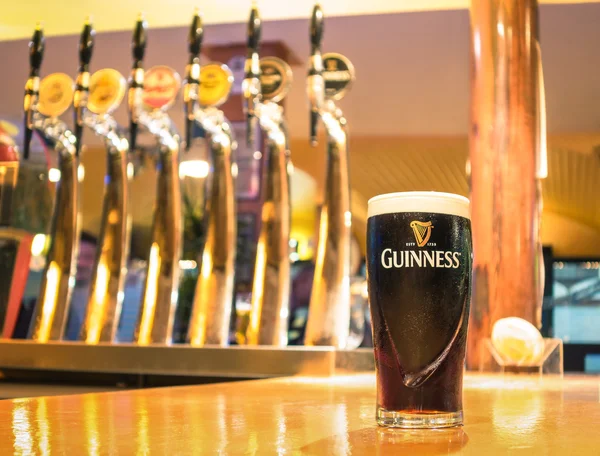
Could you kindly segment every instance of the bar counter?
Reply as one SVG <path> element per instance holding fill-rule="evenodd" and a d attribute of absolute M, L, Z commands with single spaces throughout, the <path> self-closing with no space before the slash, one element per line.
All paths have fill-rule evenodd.
<path fill-rule="evenodd" d="M 375 397 L 375 379 L 373 373 L 332 377 L 295 377 L 195 386 L 0 401 L 0 454 L 47 455 L 69 454 L 86 455 L 325 455 L 449 454 L 488 455 L 513 453 L 553 455 L 572 454 L 585 455 L 600 453 L 600 377 L 571 377 L 548 379 L 470 374 L 465 379 L 465 426 L 460 428 L 426 431 L 385 430 L 377 427 L 374 421 Z"/>

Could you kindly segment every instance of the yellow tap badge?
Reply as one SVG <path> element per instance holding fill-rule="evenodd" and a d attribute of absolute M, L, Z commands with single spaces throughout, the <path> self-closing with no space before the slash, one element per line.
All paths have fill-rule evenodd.
<path fill-rule="evenodd" d="M 97 71 L 91 76 L 89 90 L 88 108 L 92 113 L 99 114 L 111 113 L 118 108 L 125 94 L 126 88 L 126 83 L 125 79 L 117 70 L 106 68 Z"/>
<path fill-rule="evenodd" d="M 215 63 L 210 63 L 201 67 L 200 77 L 199 100 L 200 105 L 204 107 L 216 107 L 221 105 L 227 100 L 234 80 L 232 72 L 225 64 Z"/>
<path fill-rule="evenodd" d="M 142 100 L 145 107 L 149 110 L 153 110 L 157 109 L 166 110 L 172 105 L 178 95 L 181 84 L 181 79 L 177 72 L 168 66 L 162 65 L 151 67 L 145 74 Z"/>
<path fill-rule="evenodd" d="M 74 90 L 74 83 L 70 76 L 64 73 L 54 73 L 45 77 L 40 83 L 38 107 L 38 111 L 42 114 L 49 117 L 57 117 L 64 113 L 70 106 L 73 100 Z"/>

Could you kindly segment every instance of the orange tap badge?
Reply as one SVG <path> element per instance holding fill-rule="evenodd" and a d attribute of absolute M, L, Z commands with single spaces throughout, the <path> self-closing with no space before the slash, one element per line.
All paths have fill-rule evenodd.
<path fill-rule="evenodd" d="M 144 106 L 149 110 L 153 110 L 157 109 L 166 110 L 172 105 L 178 95 L 181 84 L 181 77 L 171 68 L 164 65 L 159 65 L 151 68 L 145 73 L 143 94 L 142 99 Z"/>
<path fill-rule="evenodd" d="M 96 114 L 104 114 L 113 112 L 120 104 L 124 96 L 126 88 L 126 82 L 123 76 L 116 70 L 107 68 L 96 71 L 91 77 L 90 80 L 89 97 L 87 106 L 90 111 Z"/>

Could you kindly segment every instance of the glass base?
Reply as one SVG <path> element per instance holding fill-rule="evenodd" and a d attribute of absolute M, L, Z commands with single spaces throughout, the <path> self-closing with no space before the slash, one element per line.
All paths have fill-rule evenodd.
<path fill-rule="evenodd" d="M 422 429 L 443 428 L 459 426 L 463 424 L 463 411 L 451 412 L 432 412 L 426 413 L 395 411 L 390 411 L 378 406 L 377 409 L 377 425 L 387 427 L 411 429 Z"/>

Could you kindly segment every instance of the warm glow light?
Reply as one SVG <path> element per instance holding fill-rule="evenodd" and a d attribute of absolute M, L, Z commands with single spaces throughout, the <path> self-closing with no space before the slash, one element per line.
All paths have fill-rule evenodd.
<path fill-rule="evenodd" d="M 138 341 L 139 345 L 148 345 L 150 342 L 150 337 L 153 324 L 156 304 L 157 292 L 157 281 L 161 263 L 160 252 L 158 244 L 154 242 L 151 248 L 148 263 L 148 269 L 145 294 L 143 305 L 143 311 L 140 325 Z"/>
<path fill-rule="evenodd" d="M 237 163 L 233 163 L 231 166 L 231 172 L 233 177 L 236 178 L 237 178 L 239 171 L 239 169 Z"/>
<path fill-rule="evenodd" d="M 49 339 L 51 329 L 51 325 L 56 308 L 56 301 L 58 294 L 58 289 L 60 274 L 60 269 L 58 265 L 54 260 L 49 264 L 46 276 L 46 286 L 44 296 L 42 303 L 41 319 L 37 333 L 34 335 L 33 339 L 42 342 L 47 342 Z"/>
<path fill-rule="evenodd" d="M 134 177 L 134 173 L 135 169 L 133 163 L 128 163 L 127 166 L 127 175 L 128 179 L 132 179 Z"/>
<path fill-rule="evenodd" d="M 253 285 L 253 289 L 251 301 L 252 301 L 249 326 L 247 332 L 247 340 L 249 344 L 256 344 L 258 339 L 259 324 L 262 311 L 261 304 L 264 291 L 264 282 L 266 271 L 266 245 L 264 232 L 258 240 L 255 268 L 255 273 Z"/>
<path fill-rule="evenodd" d="M 106 292 L 107 290 L 110 273 L 106 265 L 101 262 L 98 266 L 94 288 L 93 301 L 90 303 L 91 307 L 89 310 L 90 313 L 86 320 L 87 332 L 86 343 L 92 344 L 96 344 L 99 342 L 103 321 L 102 316 L 104 312 Z"/>
<path fill-rule="evenodd" d="M 352 215 L 350 211 L 346 211 L 344 214 L 344 219 L 346 228 L 347 227 L 351 227 L 352 223 Z"/>
<path fill-rule="evenodd" d="M 83 181 L 85 177 L 85 169 L 83 165 L 79 165 L 77 170 L 77 174 L 78 182 L 83 182 Z"/>
<path fill-rule="evenodd" d="M 181 270 L 192 270 L 196 268 L 197 266 L 197 262 L 193 260 L 181 260 L 180 259 L 179 264 Z"/>
<path fill-rule="evenodd" d="M 53 183 L 60 181 L 61 177 L 61 173 L 59 169 L 55 168 L 50 168 L 48 171 L 48 180 Z"/>
<path fill-rule="evenodd" d="M 210 169 L 209 163 L 205 160 L 188 160 L 180 163 L 179 168 L 179 174 L 181 178 L 185 177 L 196 178 L 205 178 L 208 176 Z"/>
<path fill-rule="evenodd" d="M 255 151 L 253 154 L 253 158 L 256 160 L 260 160 L 262 157 L 262 153 L 259 151 Z"/>
<path fill-rule="evenodd" d="M 33 239 L 32 241 L 31 248 L 31 252 L 32 256 L 36 257 L 42 255 L 45 249 L 46 243 L 46 235 L 44 234 L 36 234 Z"/>

